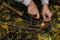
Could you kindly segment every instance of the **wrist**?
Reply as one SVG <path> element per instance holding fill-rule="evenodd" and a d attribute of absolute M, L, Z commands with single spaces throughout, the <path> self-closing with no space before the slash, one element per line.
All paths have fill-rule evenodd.
<path fill-rule="evenodd" d="M 31 1 L 28 6 L 32 7 L 36 6 L 34 2 L 32 1 Z"/>
<path fill-rule="evenodd" d="M 33 3 L 33 1 L 31 1 L 28 6 L 32 5 Z"/>
<path fill-rule="evenodd" d="M 48 8 L 48 4 L 43 4 L 43 7 Z"/>

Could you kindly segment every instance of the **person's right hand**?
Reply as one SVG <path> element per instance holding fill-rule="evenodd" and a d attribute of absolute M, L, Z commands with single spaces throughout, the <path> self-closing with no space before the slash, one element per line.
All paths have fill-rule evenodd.
<path fill-rule="evenodd" d="M 32 0 L 28 6 L 28 13 L 33 17 L 36 19 L 39 19 L 40 15 L 39 17 L 39 12 L 37 8 L 37 7 L 33 1 Z"/>

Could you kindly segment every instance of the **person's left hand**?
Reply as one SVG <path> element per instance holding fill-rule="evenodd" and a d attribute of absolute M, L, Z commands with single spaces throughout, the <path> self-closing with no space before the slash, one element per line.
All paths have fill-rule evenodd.
<path fill-rule="evenodd" d="M 45 22 L 51 21 L 52 14 L 50 10 L 49 9 L 47 4 L 44 4 L 43 7 L 42 11 L 43 19 Z"/>

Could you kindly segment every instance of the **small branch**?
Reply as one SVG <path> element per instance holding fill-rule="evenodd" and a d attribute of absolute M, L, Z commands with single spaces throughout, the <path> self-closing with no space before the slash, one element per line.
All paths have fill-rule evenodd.
<path fill-rule="evenodd" d="M 3 6 L 7 7 L 8 8 L 19 15 L 22 16 L 24 14 L 22 12 L 15 9 L 9 5 L 5 2 L 3 2 Z"/>
<path fill-rule="evenodd" d="M 26 26 L 20 26 L 7 23 L 6 25 L 14 27 L 19 27 L 20 29 L 29 30 L 33 31 L 39 33 L 37 32 L 41 33 L 42 30 L 39 28 L 40 29 L 34 28 L 33 28 Z M 0 24 L 4 24 L 5 23 L 0 21 Z"/>

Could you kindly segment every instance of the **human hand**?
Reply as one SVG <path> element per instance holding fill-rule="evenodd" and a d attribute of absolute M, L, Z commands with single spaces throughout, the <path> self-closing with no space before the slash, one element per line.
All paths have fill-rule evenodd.
<path fill-rule="evenodd" d="M 50 10 L 49 9 L 47 4 L 43 4 L 42 15 L 43 15 L 43 19 L 45 22 L 50 21 L 51 21 L 52 14 Z"/>
<path fill-rule="evenodd" d="M 37 8 L 37 7 L 33 1 L 32 0 L 28 6 L 28 13 L 33 17 L 37 19 L 39 19 L 40 15 L 39 17 L 39 12 Z"/>

